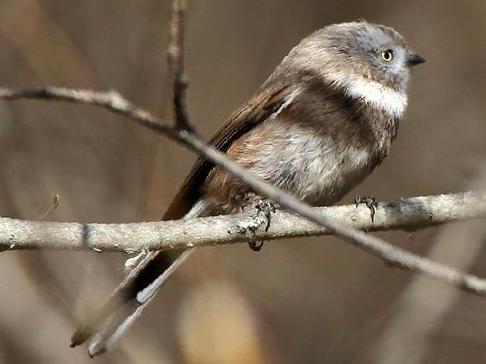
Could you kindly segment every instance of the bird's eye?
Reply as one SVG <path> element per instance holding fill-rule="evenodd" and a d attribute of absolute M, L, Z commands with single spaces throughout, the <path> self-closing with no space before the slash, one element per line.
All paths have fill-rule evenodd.
<path fill-rule="evenodd" d="M 381 52 L 381 57 L 384 61 L 388 63 L 392 61 L 393 61 L 394 57 L 394 53 L 392 49 L 388 49 Z"/>

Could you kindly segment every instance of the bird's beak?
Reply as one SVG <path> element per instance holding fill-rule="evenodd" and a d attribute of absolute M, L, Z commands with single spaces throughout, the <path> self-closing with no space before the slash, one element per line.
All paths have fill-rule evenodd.
<path fill-rule="evenodd" d="M 412 66 L 413 66 L 424 63 L 426 60 L 418 54 L 411 52 L 407 54 L 407 65 Z"/>

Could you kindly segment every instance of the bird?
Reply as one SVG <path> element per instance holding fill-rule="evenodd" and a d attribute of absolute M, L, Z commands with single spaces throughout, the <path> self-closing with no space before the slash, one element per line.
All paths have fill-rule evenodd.
<path fill-rule="evenodd" d="M 208 143 L 265 181 L 290 193 L 312 206 L 328 206 L 337 202 L 376 168 L 389 154 L 408 103 L 407 91 L 412 67 L 425 62 L 424 58 L 410 48 L 403 37 L 393 28 L 364 21 L 355 21 L 325 26 L 306 37 L 287 54 L 273 72 L 247 102 L 234 112 Z M 87 352 L 92 356 L 110 349 L 141 313 L 167 278 L 186 260 L 194 249 L 189 249 L 182 252 L 161 254 L 157 252 L 144 253 L 114 292 L 78 329 L 71 338 L 71 345 L 76 346 L 90 339 Z M 263 198 L 255 194 L 244 184 L 224 170 L 199 157 L 164 216 L 164 220 L 183 219 L 233 213 L 262 202 Z"/>

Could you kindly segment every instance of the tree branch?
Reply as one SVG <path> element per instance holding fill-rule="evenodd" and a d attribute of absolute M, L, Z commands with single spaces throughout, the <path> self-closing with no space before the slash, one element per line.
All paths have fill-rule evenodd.
<path fill-rule="evenodd" d="M 0 249 L 11 250 L 34 249 L 115 251 L 129 253 L 144 250 L 172 250 L 244 242 L 254 239 L 272 240 L 293 237 L 329 235 L 333 232 L 303 218 L 285 211 L 278 211 L 272 215 L 270 228 L 266 232 L 263 227 L 248 235 L 247 227 L 266 222 L 266 218 L 250 212 L 237 214 L 184 220 L 114 224 L 45 222 L 6 218 L 0 218 Z M 375 221 L 371 222 L 369 210 L 363 206 L 348 205 L 329 207 L 313 208 L 317 213 L 366 231 L 378 231 L 397 230 L 414 231 L 429 227 L 454 221 L 486 217 L 486 192 L 466 192 L 453 194 L 407 198 L 380 204 L 375 217 Z"/>
<path fill-rule="evenodd" d="M 435 278 L 460 287 L 465 290 L 484 295 L 486 291 L 486 283 L 473 276 L 463 274 L 446 266 L 395 247 L 382 239 L 367 234 L 348 225 L 338 222 L 315 209 L 275 186 L 266 183 L 261 179 L 233 162 L 224 154 L 207 145 L 193 133 L 188 130 L 172 128 L 148 112 L 137 107 L 114 91 L 105 92 L 53 87 L 41 87 L 28 89 L 16 89 L 0 88 L 0 99 L 12 100 L 23 99 L 42 99 L 59 100 L 91 105 L 101 107 L 129 118 L 141 125 L 169 137 L 201 155 L 208 160 L 227 171 L 249 187 L 258 194 L 276 202 L 280 206 L 304 217 L 315 223 L 324 227 L 329 231 L 376 256 L 393 266 L 404 268 L 423 273 Z"/>

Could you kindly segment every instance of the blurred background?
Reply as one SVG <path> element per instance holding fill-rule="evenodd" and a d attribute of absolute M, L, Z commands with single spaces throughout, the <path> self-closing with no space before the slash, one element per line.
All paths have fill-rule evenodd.
<path fill-rule="evenodd" d="M 124 256 L 112 253 L 50 252 L 8 252 L 0 254 L 0 363 L 435 363 L 484 363 L 486 344 L 486 300 L 414 274 L 385 266 L 381 261 L 334 238 L 322 237 L 269 243 L 256 255 L 245 244 L 199 250 L 170 280 L 115 352 L 90 361 L 84 348 L 69 349 L 69 339 L 79 319 L 111 291 L 122 277 Z M 486 154 L 486 21 L 486 2 L 479 0 L 460 1 L 332 0 L 194 0 L 189 3 L 186 61 L 190 82 L 188 104 L 191 118 L 203 135 L 208 139 L 225 118 L 249 97 L 283 57 L 303 36 L 327 24 L 361 18 L 395 27 L 428 62 L 414 70 L 410 91 L 410 106 L 391 155 L 372 176 L 343 200 L 349 203 L 355 195 L 375 195 L 379 200 L 458 191 L 478 186 L 477 175 Z M 109 113 L 88 107 L 36 101 L 0 102 L 0 216 L 35 219 L 51 207 L 53 195 L 60 194 L 61 204 L 47 219 L 56 221 L 127 222 L 159 219 L 196 157 L 172 142 Z M 167 83 L 166 55 L 170 0 L 117 1 L 1 0 L 0 5 L 0 84 L 8 86 L 51 85 L 117 90 L 134 102 L 167 119 L 171 117 Z M 380 234 L 397 245 L 485 277 L 484 222 L 466 222 L 410 234 L 399 232 Z"/>

